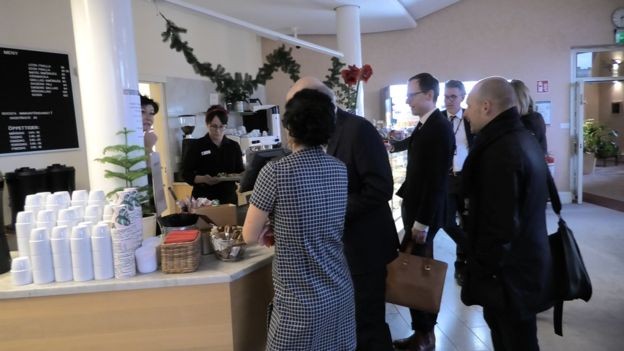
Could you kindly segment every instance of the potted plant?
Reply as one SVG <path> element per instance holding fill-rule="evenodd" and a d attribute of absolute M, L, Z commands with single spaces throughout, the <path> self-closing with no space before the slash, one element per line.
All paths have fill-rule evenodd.
<path fill-rule="evenodd" d="M 593 119 L 587 119 L 583 125 L 584 151 L 585 155 L 584 170 L 584 174 L 592 173 L 595 166 L 596 158 L 603 159 L 615 156 L 618 154 L 619 150 L 616 140 L 618 133 L 615 129 L 609 129 L 604 125 L 600 124 Z"/>
<path fill-rule="evenodd" d="M 144 220 L 143 221 L 144 232 L 149 231 L 152 236 L 156 230 L 156 217 L 153 198 L 153 193 L 150 185 L 136 186 L 135 183 L 140 179 L 147 176 L 150 172 L 149 168 L 144 165 L 147 160 L 144 147 L 128 143 L 128 134 L 135 132 L 124 127 L 125 128 L 115 134 L 124 136 L 124 144 L 111 145 L 104 148 L 103 152 L 104 156 L 95 160 L 104 164 L 116 166 L 116 170 L 105 169 L 104 177 L 118 179 L 124 181 L 124 186 L 120 186 L 107 193 L 107 197 L 110 197 L 119 191 L 129 187 L 136 188 L 139 194 L 139 201 L 141 205 Z M 139 166 L 142 162 L 143 166 Z"/>

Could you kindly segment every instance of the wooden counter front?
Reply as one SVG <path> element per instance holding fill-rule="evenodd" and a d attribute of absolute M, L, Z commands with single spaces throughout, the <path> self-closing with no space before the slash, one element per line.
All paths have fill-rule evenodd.
<path fill-rule="evenodd" d="M 271 264 L 259 265 L 250 271 L 227 282 L 223 282 L 188 285 L 168 286 L 130 290 L 103 291 L 88 293 L 71 293 L 21 298 L 0 298 L 0 350 L 180 350 L 243 351 L 264 350 L 266 339 L 266 307 L 272 297 Z M 186 274 L 177 274 L 180 278 Z"/>

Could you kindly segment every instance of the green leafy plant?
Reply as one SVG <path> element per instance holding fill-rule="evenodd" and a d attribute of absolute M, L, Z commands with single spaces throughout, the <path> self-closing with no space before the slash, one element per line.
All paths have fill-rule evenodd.
<path fill-rule="evenodd" d="M 619 150 L 616 139 L 619 134 L 615 129 L 609 129 L 604 125 L 600 124 L 593 119 L 588 119 L 583 123 L 584 152 L 595 154 L 596 158 L 604 158 L 614 156 L 618 154 Z"/>
<path fill-rule="evenodd" d="M 144 214 L 148 214 L 155 213 L 152 199 L 153 195 L 152 190 L 150 185 L 136 186 L 135 182 L 140 179 L 147 176 L 150 172 L 149 168 L 145 166 L 145 162 L 147 162 L 147 158 L 144 147 L 128 143 L 128 134 L 135 132 L 124 127 L 121 131 L 117 132 L 116 135 L 123 135 L 124 139 L 124 144 L 111 145 L 104 148 L 103 152 L 104 156 L 95 160 L 104 164 L 116 166 L 116 170 L 105 169 L 104 178 L 112 178 L 122 180 L 126 185 L 120 186 L 107 193 L 107 197 L 110 197 L 119 191 L 125 188 L 132 187 L 136 188 L 139 194 L 139 200 Z M 142 167 L 137 167 L 140 163 L 144 163 Z"/>

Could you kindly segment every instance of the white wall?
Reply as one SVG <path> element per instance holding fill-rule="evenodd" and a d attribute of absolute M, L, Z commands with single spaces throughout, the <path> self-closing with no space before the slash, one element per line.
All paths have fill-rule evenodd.
<path fill-rule="evenodd" d="M 439 79 L 477 80 L 488 76 L 497 75 L 523 80 L 531 89 L 534 100 L 551 100 L 552 124 L 547 127 L 548 144 L 557 161 L 556 181 L 561 191 L 569 191 L 569 160 L 570 156 L 569 129 L 563 129 L 559 124 L 569 122 L 570 50 L 574 46 L 613 44 L 613 28 L 610 18 L 613 9 L 624 4 L 624 0 L 522 0 L 464 0 L 420 20 L 416 29 L 362 35 L 362 62 L 371 64 L 374 74 L 365 86 L 365 105 L 366 117 L 370 119 L 382 119 L 380 92 L 382 88 L 391 84 L 404 83 L 410 77 L 420 72 L 430 72 Z M 302 65 L 301 75 L 325 76 L 330 65 L 329 57 L 306 50 L 294 50 L 295 59 Z M 275 79 L 267 84 L 267 98 L 274 103 L 283 103 L 284 97 L 291 83 L 285 75 L 276 75 Z M 335 36 L 303 36 L 300 38 L 331 48 L 336 48 Z M 550 92 L 539 94 L 535 91 L 537 80 L 549 80 Z M 267 40 L 263 42 L 263 53 L 267 53 L 279 44 Z"/>
<path fill-rule="evenodd" d="M 182 54 L 174 51 L 162 41 L 160 34 L 165 28 L 165 22 L 159 15 L 154 3 L 158 4 L 161 12 L 170 19 L 190 31 L 184 37 L 195 49 L 196 56 L 203 62 L 220 63 L 233 72 L 237 71 L 255 73 L 262 61 L 260 40 L 254 34 L 213 22 L 205 17 L 167 4 L 143 0 L 132 0 L 137 52 L 139 80 L 165 82 L 167 77 L 179 77 L 201 79 L 186 62 Z M 76 168 L 76 188 L 89 188 L 89 182 L 86 158 L 82 110 L 79 91 L 79 79 L 76 74 L 76 58 L 70 6 L 70 0 L 1 0 L 0 5 L 0 46 L 68 53 L 72 70 L 72 86 L 74 97 L 80 148 L 76 151 L 53 152 L 36 154 L 23 154 L 8 156 L 0 156 L 0 171 L 5 173 L 24 166 L 42 168 L 54 163 L 61 163 Z M 11 220 L 9 212 L 6 187 L 4 193 L 4 216 L 6 224 Z"/>

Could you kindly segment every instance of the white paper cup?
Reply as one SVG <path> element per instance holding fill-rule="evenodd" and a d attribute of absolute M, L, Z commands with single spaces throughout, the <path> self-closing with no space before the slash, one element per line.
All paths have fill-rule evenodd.
<path fill-rule="evenodd" d="M 56 201 L 60 204 L 62 208 L 67 208 L 70 206 L 71 202 L 71 197 L 69 192 L 67 191 L 58 191 L 53 193 L 53 195 L 55 195 L 57 199 Z"/>
<path fill-rule="evenodd" d="M 16 223 L 34 223 L 36 219 L 33 212 L 31 211 L 21 211 L 17 213 L 16 218 Z"/>
<path fill-rule="evenodd" d="M 106 198 L 105 194 L 103 190 L 92 190 L 89 192 L 88 199 L 88 203 L 93 204 L 102 204 L 106 202 Z"/>
<path fill-rule="evenodd" d="M 34 225 L 30 223 L 15 223 L 16 236 L 19 256 L 24 257 L 28 257 L 30 253 L 30 249 L 29 245 L 30 235 Z"/>
<path fill-rule="evenodd" d="M 52 267 L 48 268 L 50 269 L 38 270 L 33 270 L 32 272 L 33 278 L 33 282 L 36 284 L 46 284 L 50 283 L 54 281 L 54 272 Z"/>
<path fill-rule="evenodd" d="M 46 203 L 43 202 L 43 197 L 38 194 L 29 194 L 31 195 L 27 195 L 25 199 L 25 205 L 34 206 L 42 206 Z"/>
<path fill-rule="evenodd" d="M 84 201 L 86 204 L 87 200 L 88 202 L 89 194 L 87 190 L 74 190 L 72 193 L 71 200 L 74 201 Z"/>
<path fill-rule="evenodd" d="M 84 213 L 85 221 L 88 220 L 85 218 L 93 218 L 96 220 L 90 220 L 95 223 L 99 222 L 102 218 L 103 207 L 99 205 L 87 205 L 87 206 Z"/>
<path fill-rule="evenodd" d="M 33 272 L 29 269 L 30 270 L 25 270 L 17 271 L 11 270 L 11 276 L 13 285 L 18 286 L 30 284 L 33 282 L 32 273 Z"/>
<path fill-rule="evenodd" d="M 156 271 L 157 267 L 156 248 L 151 246 L 142 246 L 135 251 L 135 255 L 137 264 L 137 268 L 140 273 L 150 273 Z"/>
<path fill-rule="evenodd" d="M 77 221 L 79 220 L 77 211 L 73 208 L 69 208 L 61 209 L 58 214 L 57 220 L 58 218 L 59 222 L 61 220 L 66 220 Z"/>
<path fill-rule="evenodd" d="M 47 201 L 47 197 L 52 194 L 50 193 L 52 192 L 39 192 L 34 195 L 40 196 L 39 197 L 41 202 L 40 203 L 41 206 L 45 205 Z"/>
<path fill-rule="evenodd" d="M 55 223 L 57 218 L 56 218 L 54 210 L 50 209 L 44 209 L 46 210 L 41 210 L 37 215 L 36 221 L 39 222 L 51 222 Z"/>
<path fill-rule="evenodd" d="M 75 212 L 79 222 L 83 220 L 84 216 L 84 211 L 86 206 L 86 202 L 82 205 L 77 205 L 72 202 L 72 205 L 68 208 L 74 210 L 74 212 Z"/>

